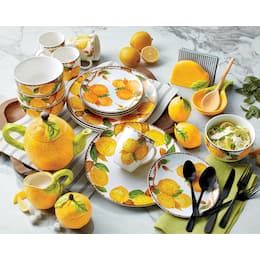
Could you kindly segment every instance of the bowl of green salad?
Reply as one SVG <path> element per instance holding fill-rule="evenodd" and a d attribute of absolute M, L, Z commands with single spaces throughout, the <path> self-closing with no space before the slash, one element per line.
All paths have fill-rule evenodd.
<path fill-rule="evenodd" d="M 227 162 L 233 162 L 238 161 L 246 157 L 250 152 L 254 143 L 255 139 L 255 131 L 253 126 L 245 119 L 239 116 L 231 114 L 223 114 L 214 117 L 210 119 L 206 125 L 204 134 L 205 138 L 205 143 L 209 152 L 213 154 L 217 159 Z"/>

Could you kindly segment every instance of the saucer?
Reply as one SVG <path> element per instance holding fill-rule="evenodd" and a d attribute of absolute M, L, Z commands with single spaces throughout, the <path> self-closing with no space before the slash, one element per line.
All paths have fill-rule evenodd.
<path fill-rule="evenodd" d="M 85 160 L 85 165 L 87 176 L 89 180 L 99 193 L 107 199 L 122 206 L 135 207 L 145 207 L 155 204 L 148 189 L 147 182 L 147 176 L 153 161 L 159 159 L 164 153 L 179 151 L 179 148 L 176 144 L 173 138 L 162 130 L 152 125 L 145 123 L 123 123 L 121 124 L 117 124 L 98 135 L 90 144 L 86 153 Z M 118 134 L 123 131 L 125 126 L 129 126 L 141 132 L 146 136 L 155 142 L 156 154 L 152 162 L 146 164 L 141 166 L 131 173 L 124 170 L 114 163 L 113 157 L 115 152 L 118 141 Z"/>

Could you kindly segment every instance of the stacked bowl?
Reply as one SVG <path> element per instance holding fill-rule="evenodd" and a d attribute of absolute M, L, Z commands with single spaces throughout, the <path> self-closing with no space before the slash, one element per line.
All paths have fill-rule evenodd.
<path fill-rule="evenodd" d="M 22 108 L 26 111 L 27 114 L 33 117 L 39 116 L 42 111 L 46 111 L 55 114 L 59 114 L 62 110 L 64 106 L 65 102 L 65 88 L 63 80 L 63 66 L 61 62 L 57 59 L 52 57 L 33 57 L 23 61 L 16 66 L 15 71 L 15 79 L 17 87 L 17 96 Z"/>

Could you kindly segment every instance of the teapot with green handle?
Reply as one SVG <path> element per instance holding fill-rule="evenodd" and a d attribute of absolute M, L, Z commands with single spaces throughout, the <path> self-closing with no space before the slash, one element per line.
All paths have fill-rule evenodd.
<path fill-rule="evenodd" d="M 59 117 L 52 114 L 49 115 L 47 112 L 42 112 L 40 117 L 35 118 L 27 128 L 24 126 L 12 123 L 7 123 L 2 130 L 2 135 L 6 142 L 15 147 L 26 152 L 29 158 L 38 169 L 42 170 L 53 171 L 62 169 L 68 165 L 76 155 L 80 154 L 85 149 L 87 138 L 91 132 L 91 130 L 86 128 L 77 135 L 75 135 L 70 125 L 64 120 Z M 12 131 L 24 136 L 22 143 L 11 136 Z"/>

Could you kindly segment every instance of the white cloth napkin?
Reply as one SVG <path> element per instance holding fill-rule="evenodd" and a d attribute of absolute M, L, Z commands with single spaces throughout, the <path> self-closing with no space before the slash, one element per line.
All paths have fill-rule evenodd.
<path fill-rule="evenodd" d="M 85 174 L 84 163 L 85 152 L 75 158 L 68 167 L 73 171 L 74 175 L 74 180 L 70 187 L 74 191 L 83 192 L 89 196 L 93 193 L 94 189 L 88 182 Z M 147 121 L 151 124 L 158 120 L 164 111 L 170 101 L 177 93 L 177 88 L 172 86 L 168 83 L 164 84 L 154 80 L 148 80 L 156 86 L 158 97 L 158 103 L 156 108 L 151 116 Z M 35 167 L 32 163 L 28 158 L 25 152 L 17 149 L 10 145 L 6 143 L 2 136 L 2 134 L 0 131 L 0 151 L 5 154 L 13 157 L 21 161 L 25 164 L 35 168 Z M 63 119 L 71 125 L 75 132 L 75 133 L 79 133 L 83 128 L 75 123 L 71 117 L 68 111 L 64 109 L 64 110 L 60 115 Z M 31 122 L 31 118 L 27 115 L 15 123 L 19 124 L 26 126 Z M 116 62 L 109 61 L 101 64 L 98 66 L 118 65 Z M 88 137 L 87 146 L 89 145 L 91 141 L 98 134 L 93 132 L 89 138 Z M 20 142 L 23 138 L 21 136 L 14 134 Z"/>

